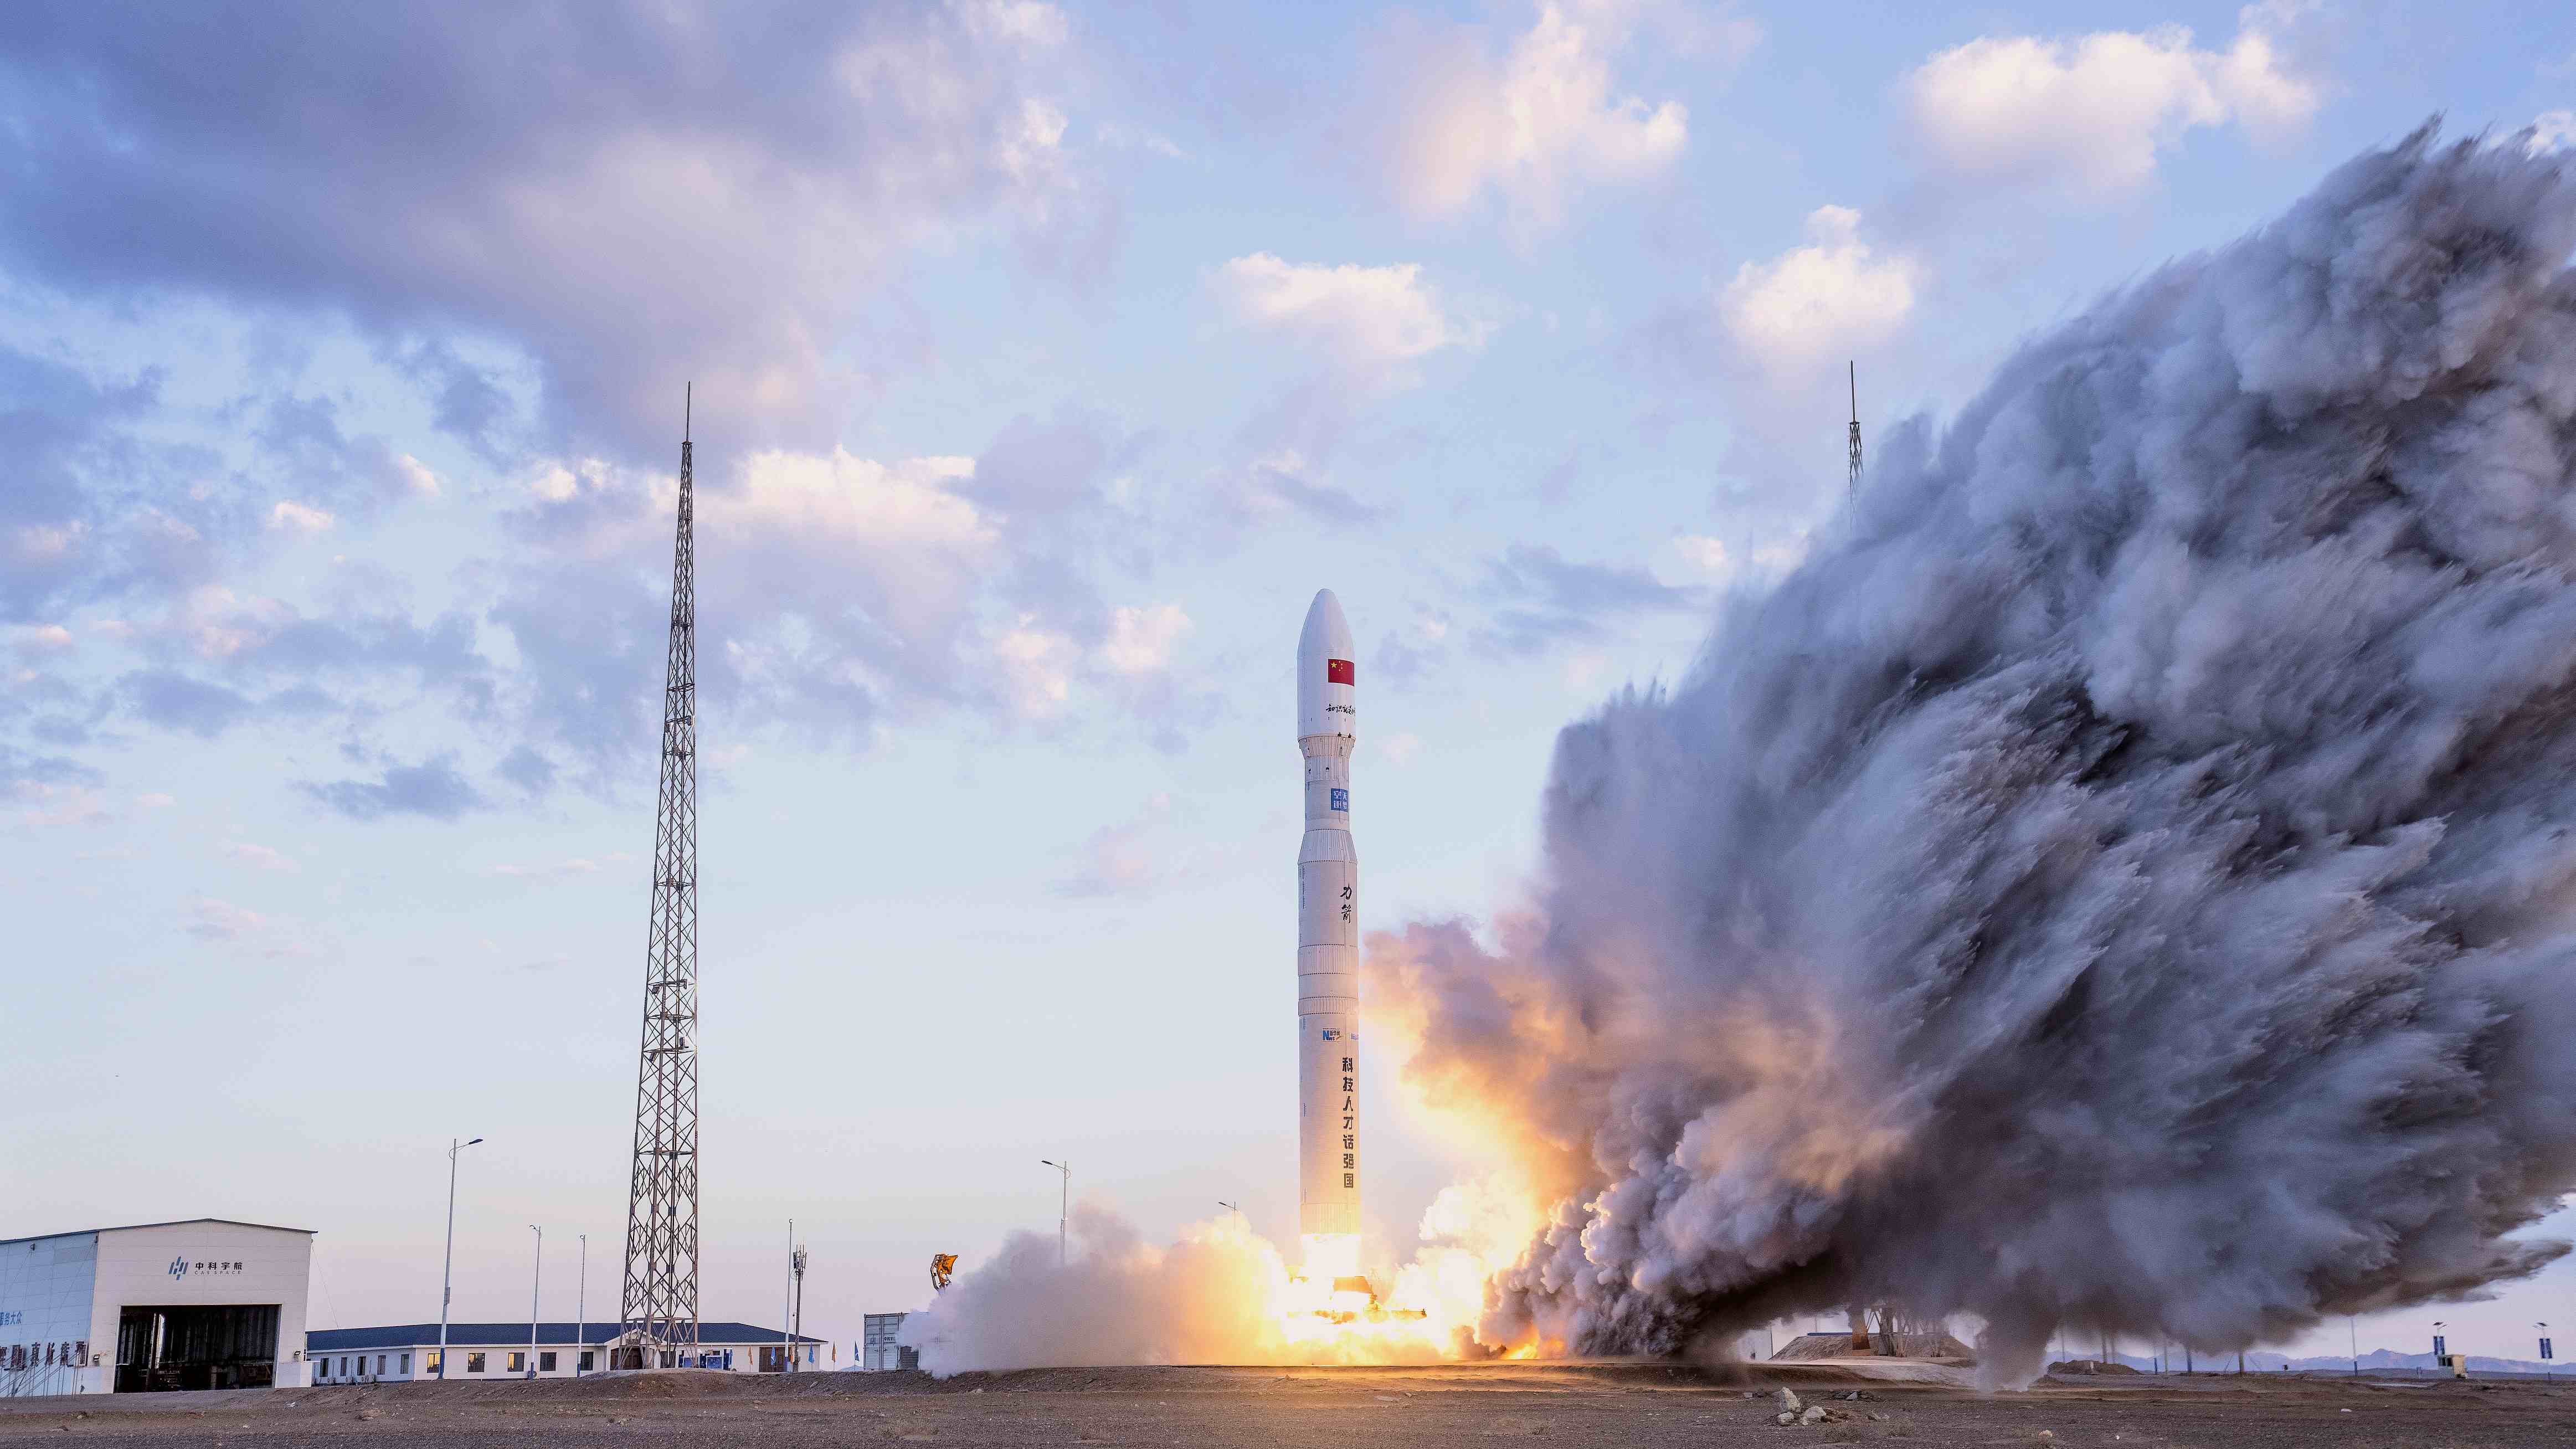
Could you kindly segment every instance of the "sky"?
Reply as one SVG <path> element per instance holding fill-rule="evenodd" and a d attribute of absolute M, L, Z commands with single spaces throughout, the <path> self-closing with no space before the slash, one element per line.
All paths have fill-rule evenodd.
<path fill-rule="evenodd" d="M 20 1104 L 0 1124 L 0 1236 L 209 1214 L 316 1229 L 315 1327 L 434 1318 L 451 1139 L 484 1137 L 458 1164 L 456 1316 L 522 1315 L 540 1226 L 549 1317 L 570 1317 L 582 1234 L 592 1315 L 616 1311 L 683 388 L 694 390 L 702 703 L 703 1314 L 776 1323 L 790 1221 L 810 1249 L 806 1331 L 847 1341 L 863 1312 L 918 1307 L 931 1252 L 986 1257 L 1010 1230 L 1054 1228 L 1059 1183 L 1159 1234 L 1238 1201 L 1259 1230 L 1293 1235 L 1294 638 L 1316 588 L 1339 594 L 1361 648 L 1354 820 L 1371 927 L 1509 910 L 1536 870 L 1537 798 L 1555 731 L 1619 690 L 1676 678 L 1728 598 L 1780 574 L 1843 497 L 1847 364 L 1867 431 L 1958 407 L 2022 338 L 2167 260 L 2258 227 L 2340 160 L 2425 123 L 2576 145 L 2576 15 L 2513 3 L 1806 7 L 1615 0 L 1373 8 L 980 4 L 156 8 L 34 2 L 0 24 L 0 681 L 0 896 L 9 922 L 0 1042 Z M 1433 1194 L 1479 1166 L 1371 1079 L 1367 1217 L 1374 1252 L 1400 1257 Z M 2464 1351 L 2530 1357 L 2533 1320 L 2576 1316 L 2576 1267 L 2478 1304 L 2389 1314 L 2359 1337 L 2419 1352 L 2436 1317 Z"/>

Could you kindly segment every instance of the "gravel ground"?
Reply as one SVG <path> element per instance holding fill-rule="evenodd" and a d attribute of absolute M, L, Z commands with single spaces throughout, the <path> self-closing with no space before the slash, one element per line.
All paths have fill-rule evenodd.
<path fill-rule="evenodd" d="M 1156 1446 L 1345 1449 L 1384 1445 L 1492 1447 L 1494 1440 L 1533 1439 L 1551 1446 L 1773 1446 L 1905 1441 L 1910 1445 L 2234 1446 L 2576 1446 L 2576 1387 L 2501 1382 L 2378 1384 L 2316 1375 L 2053 1378 L 2022 1394 L 1985 1395 L 1950 1384 L 1866 1380 L 1822 1366 L 1726 1373 L 1651 1362 L 1334 1369 L 1206 1368 L 1044 1370 L 932 1380 L 920 1374 L 819 1374 L 786 1379 L 664 1372 L 573 1381 L 463 1383 L 0 1401 L 0 1445 L 29 1439 L 109 1445 L 256 1444 L 367 1446 L 835 1446 Z M 1814 1426 L 1777 1427 L 1781 1383 L 1837 1418 Z"/>

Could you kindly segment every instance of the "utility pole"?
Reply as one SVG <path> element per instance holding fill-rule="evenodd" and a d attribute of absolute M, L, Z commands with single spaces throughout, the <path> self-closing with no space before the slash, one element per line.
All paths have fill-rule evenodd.
<path fill-rule="evenodd" d="M 484 1139 L 479 1137 L 460 1143 L 452 1138 L 450 1151 L 451 1175 L 447 1217 L 445 1263 L 443 1268 L 438 1365 L 438 1378 L 443 1381 L 447 1375 L 447 1346 L 452 1282 L 453 1233 L 458 1158 L 463 1148 L 481 1143 Z"/>
<path fill-rule="evenodd" d="M 698 903 L 694 610 L 693 453 L 689 423 L 690 396 L 684 392 L 684 412 L 646 972 L 619 1343 L 624 1366 L 651 1369 L 696 1347 L 699 1339 L 699 1242 Z"/>
<path fill-rule="evenodd" d="M 1067 1224 L 1069 1217 L 1069 1184 L 1070 1172 L 1069 1161 L 1042 1160 L 1042 1164 L 1055 1168 L 1061 1173 L 1059 1238 L 1060 1258 L 1060 1267 L 1065 1266 L 1069 1260 L 1067 1254 Z"/>
<path fill-rule="evenodd" d="M 801 1287 L 808 1260 L 807 1250 L 801 1243 L 792 1248 L 791 1259 L 794 1278 L 794 1295 L 790 1321 L 791 1329 L 791 1347 L 794 1352 L 802 1352 L 804 1347 L 801 1330 Z"/>
<path fill-rule="evenodd" d="M 532 1381 L 537 1375 L 537 1351 L 539 1328 L 542 1255 L 542 1229 L 540 1225 L 529 1224 L 536 1237 L 535 1263 L 532 1272 L 532 1301 L 530 1334 L 526 1377 Z"/>
<path fill-rule="evenodd" d="M 577 1318 L 574 1374 L 581 1377 L 583 1356 L 587 1351 L 586 1292 L 586 1233 L 579 1235 L 580 1249 L 579 1288 L 577 1294 Z"/>

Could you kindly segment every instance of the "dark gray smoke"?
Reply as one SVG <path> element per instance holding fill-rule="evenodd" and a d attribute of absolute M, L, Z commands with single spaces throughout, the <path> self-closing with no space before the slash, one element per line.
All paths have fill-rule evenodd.
<path fill-rule="evenodd" d="M 1983 1317 L 1989 1374 L 2026 1381 L 2059 1322 L 2234 1349 L 2340 1315 L 2453 1296 L 2537 1270 L 2567 1245 L 2514 1238 L 2576 1182 L 2576 293 L 2576 186 L 2567 163 L 2510 143 L 2441 144 L 2429 131 L 2346 165 L 2274 224 L 2220 251 L 2171 265 L 2025 347 L 1946 431 L 1913 421 L 1888 437 L 1850 517 L 1778 588 L 1734 606 L 1678 688 L 1623 697 L 1561 735 L 1545 802 L 1545 873 L 1534 911 L 1487 951 L 1460 925 L 1422 925 L 1372 941 L 1375 999 L 1420 1037 L 1408 1076 L 1435 1099 L 1507 1126 L 1555 1219 L 1493 1288 L 1487 1340 L 1548 1336 L 1575 1352 L 1661 1352 L 1788 1313 L 1870 1300 Z"/>

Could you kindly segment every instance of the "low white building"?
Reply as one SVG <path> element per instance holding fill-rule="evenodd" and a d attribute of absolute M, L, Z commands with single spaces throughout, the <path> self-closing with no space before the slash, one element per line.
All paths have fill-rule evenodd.
<path fill-rule="evenodd" d="M 305 1230 L 207 1218 L 0 1240 L 0 1395 L 70 1394 L 299 1385 L 313 1233 Z"/>
<path fill-rule="evenodd" d="M 532 1352 L 535 1377 L 570 1377 L 599 1372 L 611 1363 L 610 1349 L 624 1328 L 617 1322 L 540 1322 L 532 1346 L 528 1321 L 448 1324 L 445 1379 L 500 1380 L 529 1377 Z M 309 1331 L 304 1337 L 314 1385 L 440 1379 L 440 1325 L 431 1323 Z M 700 1322 L 698 1347 L 661 1366 L 717 1369 L 743 1373 L 804 1371 L 828 1367 L 824 1341 L 798 1337 L 790 1347 L 788 1335 L 738 1322 Z"/>
<path fill-rule="evenodd" d="M 865 1314 L 863 1318 L 863 1336 L 858 1346 L 858 1368 L 864 1371 L 883 1371 L 918 1368 L 918 1348 L 900 1345 L 899 1339 L 906 1312 Z"/>

